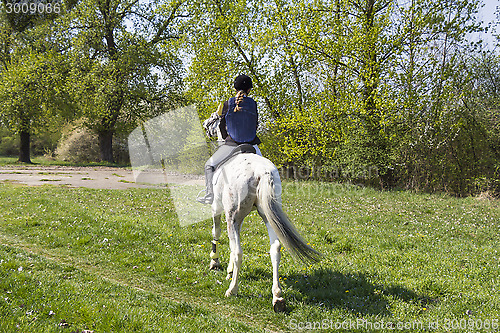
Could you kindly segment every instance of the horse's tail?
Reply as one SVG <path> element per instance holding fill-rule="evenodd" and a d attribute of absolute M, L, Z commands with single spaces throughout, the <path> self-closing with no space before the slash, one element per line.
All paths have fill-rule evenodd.
<path fill-rule="evenodd" d="M 264 176 L 260 179 L 257 192 L 259 202 L 258 206 L 277 235 L 281 243 L 296 258 L 301 259 L 304 263 L 313 262 L 317 262 L 321 259 L 322 255 L 306 243 L 283 210 L 280 198 L 281 190 L 281 184 L 279 175 L 276 170 L 275 172 L 266 172 Z"/>

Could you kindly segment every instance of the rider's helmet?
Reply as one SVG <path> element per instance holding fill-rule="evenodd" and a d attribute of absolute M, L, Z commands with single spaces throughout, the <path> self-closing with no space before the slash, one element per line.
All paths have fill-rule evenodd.
<path fill-rule="evenodd" d="M 253 86 L 251 78 L 249 76 L 242 74 L 237 77 L 236 78 L 234 82 L 234 88 L 238 91 L 242 90 L 246 92 L 248 89 L 253 88 Z"/>

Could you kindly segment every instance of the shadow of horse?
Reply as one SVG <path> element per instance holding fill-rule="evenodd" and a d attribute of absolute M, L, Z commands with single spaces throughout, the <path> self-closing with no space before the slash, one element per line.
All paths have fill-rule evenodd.
<path fill-rule="evenodd" d="M 425 295 L 420 295 L 404 287 L 395 285 L 390 286 L 378 285 L 371 283 L 369 277 L 365 274 L 345 274 L 329 269 L 320 269 L 308 274 L 300 274 L 296 273 L 282 277 L 286 296 L 289 301 L 294 300 L 297 302 L 288 302 L 288 312 L 293 312 L 295 307 L 294 304 L 301 303 L 321 307 L 328 309 L 340 308 L 353 313 L 361 315 L 376 315 L 387 316 L 391 315 L 389 302 L 388 304 L 387 300 L 388 295 L 408 303 L 418 304 L 423 307 L 438 301 Z"/>

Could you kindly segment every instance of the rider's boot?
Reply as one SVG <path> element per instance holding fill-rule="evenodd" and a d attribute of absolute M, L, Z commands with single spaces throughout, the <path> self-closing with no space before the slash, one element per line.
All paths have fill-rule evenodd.
<path fill-rule="evenodd" d="M 206 192 L 206 193 L 204 197 L 199 197 L 198 196 L 197 201 L 204 204 L 212 204 L 214 199 L 213 186 L 213 176 L 215 172 L 214 168 L 211 166 L 207 166 L 205 169 Z"/>

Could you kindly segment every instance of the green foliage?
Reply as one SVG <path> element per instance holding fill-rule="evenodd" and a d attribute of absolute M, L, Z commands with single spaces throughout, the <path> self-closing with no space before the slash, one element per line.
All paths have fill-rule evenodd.
<path fill-rule="evenodd" d="M 374 182 L 384 187 L 398 186 L 429 191 L 447 191 L 460 195 L 473 192 L 477 177 L 495 178 L 496 154 L 488 141 L 498 142 L 497 135 L 488 132 L 492 125 L 480 119 L 497 118 L 492 111 L 465 101 L 466 96 L 477 90 L 474 79 L 492 77 L 489 73 L 472 72 L 473 63 L 469 59 L 480 54 L 480 45 L 469 45 L 466 38 L 470 33 L 482 31 L 476 19 L 479 1 L 432 2 L 416 0 L 403 4 L 390 0 L 282 1 L 278 0 L 264 4 L 252 1 L 232 3 L 214 0 L 196 4 L 194 19 L 203 23 L 195 27 L 186 39 L 187 49 L 192 57 L 188 71 L 189 95 L 200 104 L 204 117 L 215 110 L 218 103 L 232 95 L 231 80 L 239 71 L 251 75 L 256 81 L 255 95 L 263 123 L 261 135 L 265 140 L 261 148 L 278 166 L 338 170 L 355 178 L 369 170 Z"/>
<path fill-rule="evenodd" d="M 61 1 L 55 0 L 44 1 L 42 4 L 49 6 L 42 8 L 38 6 L 41 2 L 36 2 L 37 8 L 35 8 L 30 3 L 24 2 L 20 2 L 13 0 L 2 0 L 0 3 L 1 14 L 6 23 L 16 32 L 23 32 L 36 26 L 54 20 L 64 9 Z M 16 5 L 21 5 L 20 7 L 16 7 Z"/>
<path fill-rule="evenodd" d="M 0 122 L 16 134 L 20 134 L 19 160 L 25 162 L 30 162 L 30 135 L 42 136 L 34 140 L 34 153 L 43 153 L 46 149 L 53 150 L 53 130 L 71 116 L 72 106 L 65 89 L 65 74 L 68 70 L 66 58 L 61 54 L 59 41 L 53 37 L 53 27 L 50 22 L 52 15 L 40 17 L 20 14 L 8 15 L 2 11 L 0 17 Z M 45 142 L 47 147 L 39 147 Z"/>
<path fill-rule="evenodd" d="M 55 151 L 57 147 L 57 144 L 61 136 L 61 132 L 49 127 L 49 128 L 42 132 L 42 131 L 38 132 L 36 136 L 32 137 L 31 144 L 31 151 L 34 156 L 40 156 L 53 157 Z"/>
<path fill-rule="evenodd" d="M 99 137 L 101 158 L 108 161 L 113 160 L 111 143 L 113 134 L 129 131 L 139 123 L 182 102 L 180 96 L 182 67 L 177 53 L 176 38 L 176 18 L 181 13 L 180 3 L 176 1 L 143 4 L 136 1 L 120 0 L 109 1 L 95 0 L 85 0 L 78 3 L 68 16 L 62 18 L 60 23 L 65 29 L 60 32 L 67 39 L 70 46 L 69 57 L 72 65 L 68 87 L 82 112 L 88 128 L 92 129 Z M 127 27 L 130 22 L 134 23 L 134 29 Z"/>
<path fill-rule="evenodd" d="M 500 153 L 497 81 L 498 51 L 484 52 L 481 43 L 470 44 L 468 34 L 482 31 L 476 17 L 480 2 L 467 0 L 434 2 L 415 0 L 403 3 L 393 0 L 354 0 L 308 1 L 303 0 L 241 1 L 216 0 L 183 2 L 175 0 L 141 3 L 131 0 L 86 0 L 67 2 L 60 17 L 2 16 L 0 20 L 0 112 L 2 124 L 17 132 L 28 129 L 35 134 L 61 126 L 66 118 L 83 117 L 86 126 L 99 135 L 100 159 L 112 160 L 112 136 L 125 135 L 148 119 L 190 102 L 195 103 L 202 119 L 214 112 L 220 103 L 233 95 L 232 81 L 237 74 L 249 74 L 255 83 L 252 95 L 258 103 L 261 137 L 265 139 L 261 149 L 279 166 L 315 169 L 345 173 L 353 180 L 368 170 L 377 170 L 366 183 L 430 191 L 446 191 L 459 195 L 474 193 L 486 187 L 495 192 Z M 4 145 L 12 147 L 12 142 L 4 141 Z"/>
<path fill-rule="evenodd" d="M 302 165 L 311 168 L 322 166 L 327 166 L 335 161 L 336 157 L 334 148 L 341 138 L 341 134 L 335 126 L 327 120 L 329 116 L 320 109 L 316 109 L 311 113 L 297 111 L 293 113 L 288 117 L 280 118 L 270 126 L 269 133 L 264 134 L 262 148 L 266 156 L 272 156 L 273 160 L 278 161 L 277 166 L 280 167 L 290 165 Z"/>
<path fill-rule="evenodd" d="M 66 97 L 63 87 L 64 85 L 65 59 L 54 49 L 55 45 L 43 42 L 39 43 L 41 36 L 50 31 L 45 27 L 39 27 L 28 32 L 21 38 L 12 41 L 12 49 L 9 55 L 9 60 L 1 72 L 2 80 L 0 84 L 0 101 L 2 122 L 14 131 L 27 130 L 35 132 L 39 129 L 47 126 L 51 120 L 58 119 L 59 114 L 55 112 L 58 107 L 65 103 Z M 29 43 L 30 47 L 25 46 Z"/>
<path fill-rule="evenodd" d="M 484 138 L 482 126 L 476 120 L 481 110 L 469 108 L 467 98 L 474 90 L 471 55 L 478 51 L 473 45 L 467 45 L 464 39 L 467 33 L 480 30 L 477 23 L 470 17 L 477 12 L 478 3 L 461 1 L 446 7 L 441 4 L 433 4 L 417 1 L 413 7 L 401 12 L 402 18 L 410 23 L 403 28 L 410 35 L 410 42 L 402 45 L 401 55 L 405 61 L 397 63 L 401 70 L 394 77 L 398 79 L 400 89 L 394 91 L 392 95 L 399 107 L 397 111 L 398 125 L 395 130 L 398 135 L 398 166 L 396 172 L 406 187 L 436 191 L 443 190 L 460 195 L 474 192 L 471 181 L 480 174 L 492 176 L 483 166 L 490 163 L 487 152 L 480 153 Z"/>
<path fill-rule="evenodd" d="M 0 156 L 13 156 L 17 154 L 19 147 L 19 143 L 15 135 L 10 131 L 4 128 L 0 128 Z"/>

